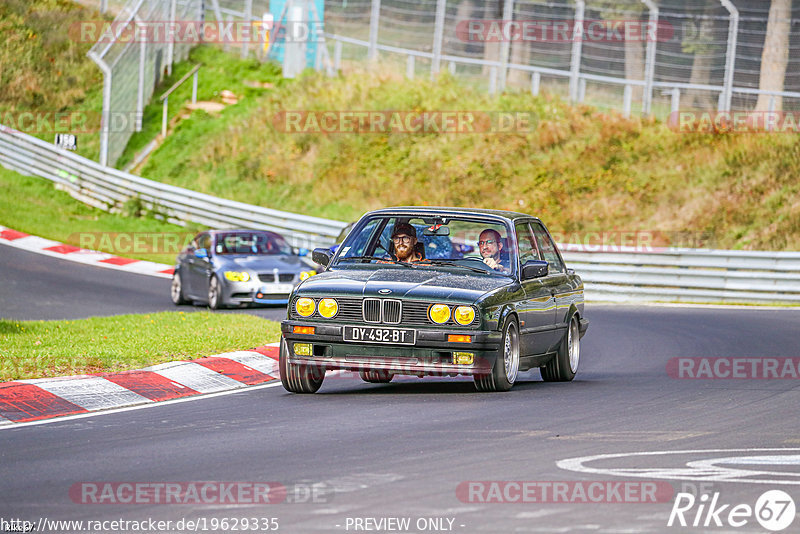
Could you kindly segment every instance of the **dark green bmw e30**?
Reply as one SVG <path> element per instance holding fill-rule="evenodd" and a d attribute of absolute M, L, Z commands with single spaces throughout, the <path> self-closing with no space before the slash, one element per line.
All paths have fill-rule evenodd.
<path fill-rule="evenodd" d="M 313 393 L 320 389 L 327 370 L 357 371 L 366 382 L 387 383 L 396 375 L 472 376 L 478 391 L 508 391 L 521 372 L 538 366 L 545 381 L 571 381 L 576 374 L 580 356 L 580 340 L 589 325 L 584 316 L 584 295 L 582 278 L 567 268 L 550 234 L 538 218 L 517 212 L 459 208 L 400 207 L 377 210 L 364 214 L 335 252 L 325 248 L 313 250 L 313 259 L 327 270 L 300 283 L 290 296 L 287 320 L 282 321 L 279 365 L 282 384 L 290 392 Z"/>

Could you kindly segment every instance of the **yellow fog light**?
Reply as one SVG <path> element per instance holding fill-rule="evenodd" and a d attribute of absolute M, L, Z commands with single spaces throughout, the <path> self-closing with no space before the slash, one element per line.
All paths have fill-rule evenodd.
<path fill-rule="evenodd" d="M 298 299 L 295 304 L 295 308 L 298 314 L 304 317 L 309 317 L 314 313 L 315 309 L 315 301 L 310 298 L 303 297 Z"/>
<path fill-rule="evenodd" d="M 456 322 L 462 325 L 466 325 L 471 324 L 475 317 L 475 313 L 474 309 L 470 306 L 458 306 L 455 310 L 454 314 L 454 318 Z"/>
<path fill-rule="evenodd" d="M 449 320 L 450 316 L 450 309 L 447 305 L 441 304 L 435 304 L 429 308 L 429 313 L 430 319 L 437 324 L 441 324 L 445 323 Z"/>
<path fill-rule="evenodd" d="M 299 356 L 312 356 L 312 344 L 308 343 L 294 343 L 293 345 L 294 353 Z"/>
<path fill-rule="evenodd" d="M 326 318 L 331 318 L 335 316 L 338 312 L 338 305 L 335 299 L 331 298 L 324 298 L 319 302 L 318 309 L 320 315 Z"/>
<path fill-rule="evenodd" d="M 225 271 L 224 275 L 226 279 L 235 282 L 246 282 L 250 280 L 250 276 L 248 272 Z"/>
<path fill-rule="evenodd" d="M 457 365 L 472 365 L 474 361 L 474 354 L 470 352 L 453 352 L 453 363 Z"/>
<path fill-rule="evenodd" d="M 303 281 L 316 274 L 317 274 L 316 271 L 312 270 L 310 271 L 304 271 L 300 273 L 300 280 Z"/>

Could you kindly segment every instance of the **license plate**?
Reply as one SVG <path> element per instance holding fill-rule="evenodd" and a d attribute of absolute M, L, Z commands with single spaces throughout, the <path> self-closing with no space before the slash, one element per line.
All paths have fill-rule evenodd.
<path fill-rule="evenodd" d="M 352 326 L 344 326 L 343 340 L 349 342 L 375 343 L 398 344 L 404 344 L 411 345 L 415 344 L 415 338 L 416 330 L 410 329 L 364 326 L 366 327 Z"/>
<path fill-rule="evenodd" d="M 273 284 L 262 285 L 261 291 L 265 293 L 272 294 L 287 294 L 291 293 L 294 287 L 293 284 L 277 283 Z"/>

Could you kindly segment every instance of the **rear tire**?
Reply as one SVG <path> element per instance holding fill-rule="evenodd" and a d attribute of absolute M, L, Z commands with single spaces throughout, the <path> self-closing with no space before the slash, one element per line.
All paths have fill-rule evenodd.
<path fill-rule="evenodd" d="M 580 358 L 580 338 L 578 318 L 577 315 L 573 315 L 570 320 L 569 326 L 566 334 L 562 340 L 557 353 L 546 365 L 540 368 L 541 374 L 544 381 L 551 382 L 561 381 L 561 382 L 573 380 L 577 372 Z"/>
<path fill-rule="evenodd" d="M 360 370 L 359 374 L 362 380 L 369 383 L 388 383 L 392 381 L 394 374 L 388 371 L 384 370 Z"/>
<path fill-rule="evenodd" d="M 171 287 L 171 298 L 172 302 L 176 305 L 186 304 L 187 302 L 183 289 L 182 282 L 179 271 L 176 270 L 173 274 L 172 282 Z"/>
<path fill-rule="evenodd" d="M 281 381 L 284 388 L 290 392 L 304 394 L 314 393 L 319 390 L 323 382 L 325 374 L 324 369 L 306 365 L 290 363 L 288 360 L 288 345 L 283 337 L 280 342 L 279 363 L 279 369 Z"/>
<path fill-rule="evenodd" d="M 477 391 L 507 391 L 512 388 L 518 375 L 520 358 L 519 331 L 515 317 L 510 317 L 505 320 L 503 331 L 503 337 L 501 347 L 501 352 L 495 362 L 490 374 L 473 376 Z"/>

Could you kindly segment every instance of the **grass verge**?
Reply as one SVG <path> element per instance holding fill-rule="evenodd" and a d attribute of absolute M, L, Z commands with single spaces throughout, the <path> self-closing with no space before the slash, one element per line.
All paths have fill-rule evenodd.
<path fill-rule="evenodd" d="M 165 242 L 183 244 L 188 236 L 193 236 L 200 227 L 181 227 L 161 221 L 140 213 L 138 217 L 116 215 L 82 204 L 63 191 L 57 190 L 52 182 L 40 178 L 24 176 L 0 167 L 0 224 L 20 231 L 72 245 L 122 256 L 168 264 L 173 263 L 179 251 L 177 246 L 164 246 Z"/>
<path fill-rule="evenodd" d="M 181 359 L 193 359 L 218 353 L 264 345 L 279 340 L 280 323 L 244 314 L 217 314 L 206 312 L 162 312 L 142 315 L 124 315 L 67 321 L 20 321 L 0 319 L 0 381 L 129 370 Z"/>

